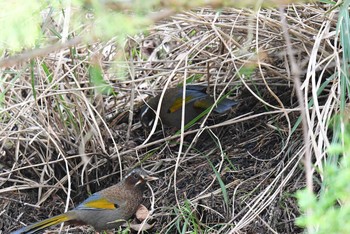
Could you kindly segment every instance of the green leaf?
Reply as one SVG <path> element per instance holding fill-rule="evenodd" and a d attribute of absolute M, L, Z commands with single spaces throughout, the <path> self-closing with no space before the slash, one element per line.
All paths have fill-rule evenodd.
<path fill-rule="evenodd" d="M 89 69 L 90 81 L 95 88 L 97 92 L 101 93 L 102 94 L 111 95 L 113 92 L 114 91 L 112 86 L 111 86 L 103 79 L 102 70 L 97 66 L 91 66 Z"/>

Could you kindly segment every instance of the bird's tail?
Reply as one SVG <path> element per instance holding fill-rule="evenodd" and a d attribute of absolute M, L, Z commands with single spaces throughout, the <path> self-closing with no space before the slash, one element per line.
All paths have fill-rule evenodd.
<path fill-rule="evenodd" d="M 74 219 L 68 214 L 70 213 L 63 213 L 65 214 L 58 215 L 51 218 L 46 219 L 42 221 L 40 221 L 26 227 L 24 227 L 18 230 L 11 233 L 12 234 L 28 234 L 35 233 L 48 227 L 59 224 L 63 222 L 68 221 Z"/>
<path fill-rule="evenodd" d="M 240 102 L 236 101 L 235 101 L 226 98 L 222 100 L 221 100 L 214 109 L 213 109 L 215 113 L 220 114 L 224 113 L 230 109 L 235 106 Z"/>

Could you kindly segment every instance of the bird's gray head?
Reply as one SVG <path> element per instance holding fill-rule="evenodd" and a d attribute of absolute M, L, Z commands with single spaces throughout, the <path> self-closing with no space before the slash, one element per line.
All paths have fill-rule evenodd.
<path fill-rule="evenodd" d="M 127 184 L 134 187 L 144 187 L 147 181 L 150 181 L 158 179 L 157 177 L 148 176 L 150 175 L 144 170 L 140 168 L 135 168 L 126 175 L 124 179 L 126 184 Z"/>

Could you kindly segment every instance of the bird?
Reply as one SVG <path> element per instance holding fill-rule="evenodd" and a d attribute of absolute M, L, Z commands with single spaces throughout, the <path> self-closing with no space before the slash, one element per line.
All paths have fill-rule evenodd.
<path fill-rule="evenodd" d="M 172 127 L 177 129 L 181 128 L 182 107 L 183 91 L 183 87 L 177 87 L 175 88 L 171 88 L 165 91 L 162 102 L 159 116 L 162 124 L 168 127 Z M 215 99 L 205 92 L 207 87 L 199 85 L 186 85 L 185 102 L 185 113 L 184 124 L 186 125 L 208 108 L 215 104 Z M 142 106 L 140 113 L 140 120 L 142 125 L 146 128 L 151 128 L 155 120 L 157 109 L 161 95 L 161 94 L 148 100 L 145 105 Z M 213 108 L 213 112 L 217 114 L 221 114 L 226 112 L 238 104 L 238 102 L 225 98 L 216 103 L 215 107 Z"/>
<path fill-rule="evenodd" d="M 123 178 L 124 179 L 115 185 L 111 186 L 93 194 L 79 205 L 75 208 L 62 214 L 43 220 L 22 228 L 16 231 L 12 232 L 12 234 L 35 233 L 48 227 L 59 224 L 63 222 L 67 222 L 72 224 L 85 225 L 90 225 L 97 231 L 110 230 L 118 227 L 130 218 L 137 210 L 143 199 L 143 194 L 147 187 L 146 182 L 154 180 L 158 178 L 150 176 L 141 168 L 135 168 Z"/>

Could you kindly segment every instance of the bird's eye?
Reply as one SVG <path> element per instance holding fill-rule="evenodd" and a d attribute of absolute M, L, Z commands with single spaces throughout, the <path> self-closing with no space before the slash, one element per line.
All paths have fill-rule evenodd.
<path fill-rule="evenodd" d="M 137 174 L 133 174 L 133 176 L 135 179 L 139 179 L 139 175 Z"/>

